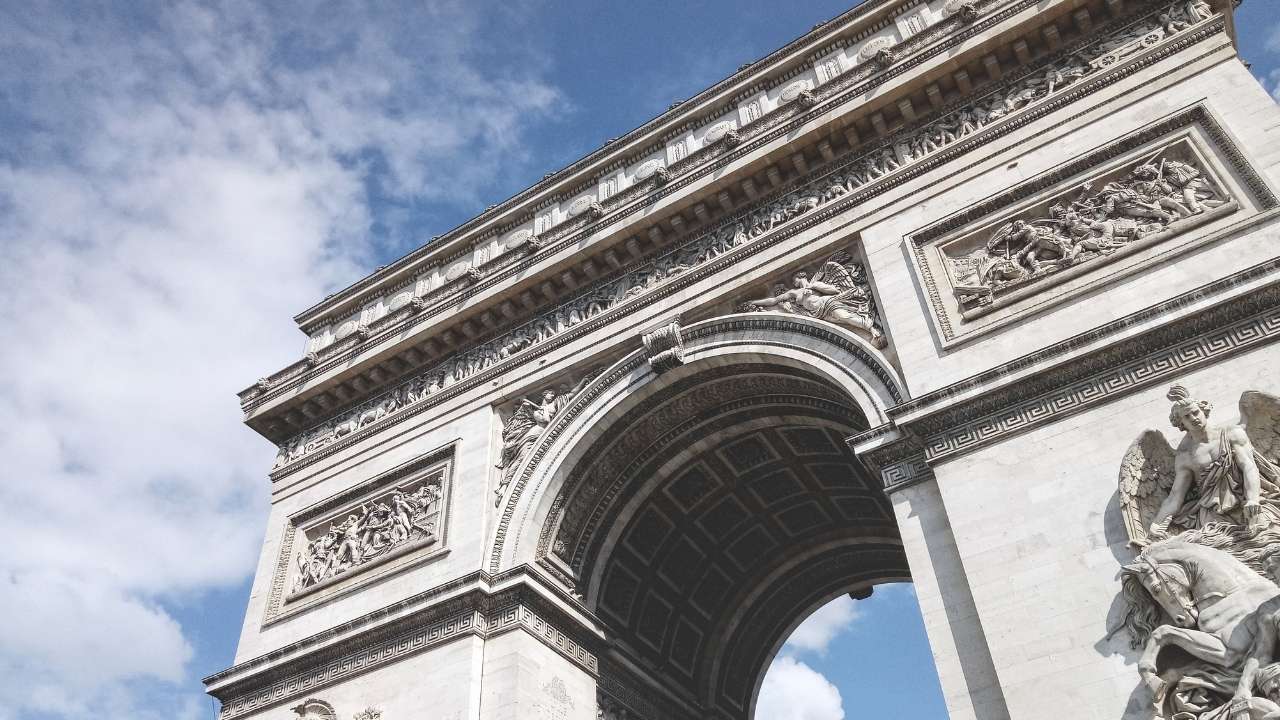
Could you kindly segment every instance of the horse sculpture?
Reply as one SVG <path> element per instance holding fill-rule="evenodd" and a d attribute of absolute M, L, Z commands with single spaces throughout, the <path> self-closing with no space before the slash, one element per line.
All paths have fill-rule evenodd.
<path fill-rule="evenodd" d="M 1152 691 L 1161 718 L 1203 718 L 1268 717 L 1275 706 L 1263 698 L 1253 698 L 1254 675 L 1259 667 L 1274 662 L 1276 621 L 1280 616 L 1280 587 L 1230 553 L 1186 537 L 1222 533 L 1211 526 L 1208 533 L 1188 533 L 1153 543 L 1140 553 L 1136 561 L 1122 568 L 1123 591 L 1130 605 L 1125 623 L 1136 646 L 1145 645 L 1138 663 L 1139 674 Z M 1194 659 L 1159 669 L 1162 651 L 1171 646 L 1179 647 Z M 1247 702 L 1256 712 L 1239 715 L 1228 707 L 1236 707 Z"/>

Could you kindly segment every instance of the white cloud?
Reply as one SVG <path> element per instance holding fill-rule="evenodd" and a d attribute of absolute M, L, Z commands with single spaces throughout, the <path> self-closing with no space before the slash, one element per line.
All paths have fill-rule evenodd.
<path fill-rule="evenodd" d="M 537 57 L 503 62 L 521 74 L 499 72 L 476 49 L 479 20 L 464 3 L 438 2 L 384 10 L 387 17 L 366 17 L 355 5 L 285 8 L 270 17 L 248 0 L 218 4 L 117 5 L 121 13 L 25 5 L 0 12 L 0 127 L 7 139 L 0 149 L 0 355 L 0 503 L 9 540 L 0 549 L 0 717 L 150 717 L 147 698 L 166 697 L 165 717 L 196 717 L 205 699 L 173 693 L 172 683 L 209 668 L 190 669 L 191 642 L 161 604 L 241 580 L 250 571 L 261 539 L 271 447 L 241 426 L 233 392 L 299 356 L 302 340 L 287 318 L 371 265 L 370 223 L 379 216 L 367 193 L 434 202 L 472 202 L 486 191 L 501 164 L 520 162 L 528 123 L 552 112 L 557 92 L 539 78 Z"/>
<path fill-rule="evenodd" d="M 860 615 L 856 602 L 846 595 L 842 595 L 816 610 L 795 629 L 784 645 L 784 651 L 799 652 L 803 651 L 812 652 L 820 655 L 824 653 L 834 638 L 852 626 Z"/>
<path fill-rule="evenodd" d="M 770 720 L 841 720 L 845 717 L 839 690 L 821 674 L 804 663 L 783 655 L 773 662 L 764 678 L 757 703 L 755 717 Z"/>

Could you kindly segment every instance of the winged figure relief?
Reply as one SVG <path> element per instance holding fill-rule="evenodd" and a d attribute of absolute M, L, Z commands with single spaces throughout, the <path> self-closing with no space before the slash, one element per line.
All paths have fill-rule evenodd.
<path fill-rule="evenodd" d="M 587 373 L 573 387 L 549 388 L 543 390 L 536 400 L 532 398 L 519 398 L 512 414 L 505 422 L 501 435 L 502 449 L 499 461 L 496 466 L 501 473 L 496 493 L 495 505 L 500 504 L 513 477 L 541 436 L 543 431 L 571 400 L 598 372 L 594 370 Z"/>
<path fill-rule="evenodd" d="M 862 267 L 843 252 L 829 258 L 813 276 L 804 270 L 793 273 L 791 289 L 778 282 L 772 287 L 772 296 L 747 302 L 746 309 L 753 310 L 773 309 L 781 312 L 809 316 L 853 329 L 866 337 L 877 347 L 885 346 L 883 334 L 877 325 L 877 315 L 872 295 Z"/>
<path fill-rule="evenodd" d="M 1143 432 L 1126 451 L 1119 472 L 1119 498 L 1130 543 L 1140 546 L 1189 530 L 1202 528 L 1211 523 L 1230 523 L 1256 533 L 1279 524 L 1280 509 L 1280 397 L 1252 390 L 1242 394 L 1239 404 L 1240 416 L 1234 423 L 1215 423 L 1210 420 L 1212 404 L 1193 398 L 1185 387 L 1175 384 L 1166 395 L 1172 402 L 1169 419 L 1172 425 L 1185 433 L 1176 448 L 1170 445 L 1162 432 L 1152 429 Z"/>

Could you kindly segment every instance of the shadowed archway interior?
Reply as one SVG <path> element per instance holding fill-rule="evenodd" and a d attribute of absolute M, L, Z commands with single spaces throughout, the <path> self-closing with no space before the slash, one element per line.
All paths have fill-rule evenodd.
<path fill-rule="evenodd" d="M 666 385 L 601 429 L 580 464 L 570 471 L 544 528 L 539 554 L 543 565 L 573 580 L 608 629 L 614 650 L 613 677 L 601 677 L 605 693 L 619 672 L 638 674 L 633 683 L 664 688 L 675 704 L 702 717 L 749 718 L 766 667 L 789 633 L 811 610 L 840 594 L 910 577 L 889 500 L 854 458 L 843 439 L 868 425 L 855 403 L 827 380 L 794 367 L 760 363 L 736 363 L 717 366 L 684 366 L 658 381 Z"/>

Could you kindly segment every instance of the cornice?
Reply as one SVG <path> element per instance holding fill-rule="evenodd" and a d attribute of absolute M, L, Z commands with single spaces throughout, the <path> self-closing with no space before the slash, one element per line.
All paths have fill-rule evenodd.
<path fill-rule="evenodd" d="M 521 566 L 498 575 L 478 571 L 215 674 L 203 679 L 209 693 L 222 701 L 221 720 L 228 720 L 288 701 L 308 692 L 401 660 L 431 648 L 467 636 L 490 638 L 513 630 L 524 630 L 591 674 L 598 674 L 598 653 L 603 644 L 599 621 L 579 602 L 546 580 L 532 566 Z"/>
<path fill-rule="evenodd" d="M 508 358 L 489 368 L 449 386 L 429 398 L 388 417 L 398 420 L 408 418 L 474 388 L 519 364 L 536 359 L 645 306 L 651 305 L 721 270 L 847 210 L 982 146 L 1112 83 L 1223 29 L 1221 16 L 1207 21 L 1193 31 L 1182 33 L 1123 64 L 1119 64 L 1043 100 L 939 151 L 807 213 L 713 260 L 630 299 L 562 333 Z M 751 208 L 746 208 L 691 236 L 690 243 L 752 215 L 762 206 L 810 183 L 819 183 L 866 157 L 893 145 L 900 135 L 892 135 L 776 189 Z M 276 480 L 366 436 L 382 425 L 374 424 L 285 466 L 272 475 Z M 653 262 L 649 259 L 628 265 L 579 291 L 577 298 Z M 1046 56 L 1017 76 L 1009 76 L 1006 83 L 985 88 L 976 96 L 985 97 L 1035 72 L 1057 56 Z M 959 101 L 923 118 L 899 133 L 913 132 L 962 107 Z M 420 374 L 436 373 L 441 361 Z M 659 253 L 664 256 L 680 250 L 680 246 Z M 1075 45 L 1065 47 L 1064 54 L 1077 49 Z"/>
<path fill-rule="evenodd" d="M 651 142 L 650 136 L 664 132 L 678 132 L 682 125 L 698 126 L 715 118 L 704 117 L 712 101 L 729 102 L 724 95 L 735 91 L 730 88 L 768 81 L 764 77 L 787 64 L 804 65 L 808 60 L 805 55 L 797 55 L 806 47 L 825 46 L 838 41 L 843 34 L 856 41 L 874 29 L 889 25 L 887 18 L 869 23 L 867 27 L 854 27 L 899 4 L 905 9 L 919 4 L 919 0 L 865 0 L 832 20 L 819 22 L 808 32 L 762 58 L 745 64 L 736 72 L 687 99 L 677 101 L 665 111 L 636 128 L 607 142 L 599 148 L 567 166 L 549 173 L 540 181 L 513 196 L 490 207 L 475 217 L 436 237 L 432 241 L 335 293 L 297 315 L 294 319 L 300 324 L 308 324 L 337 303 L 350 301 L 356 295 L 404 270 L 405 266 L 459 239 L 466 234 L 515 210 L 518 206 L 553 189 L 560 190 L 567 180 L 599 165 L 634 162 L 638 144 Z M 575 187 L 592 184 L 596 178 L 575 177 L 573 181 Z"/>
<path fill-rule="evenodd" d="M 325 349 L 320 362 L 303 359 L 270 377 L 270 393 L 251 386 L 240 393 L 245 409 L 252 409 L 264 400 L 282 394 L 281 382 L 304 379 L 329 369 L 348 366 L 360 351 L 391 335 L 401 335 L 443 312 L 451 311 L 462 298 L 478 296 L 516 275 L 524 276 L 535 265 L 568 248 L 580 246 L 592 233 L 649 209 L 655 203 L 678 192 L 732 162 L 746 158 L 770 142 L 784 136 L 840 104 L 863 95 L 1036 4 L 1031 0 L 1022 0 L 971 24 L 951 17 L 894 46 L 903 54 L 889 67 L 867 62 L 811 89 L 813 104 L 790 102 L 737 129 L 742 141 L 733 146 L 718 141 L 693 152 L 682 160 L 666 164 L 669 180 L 640 182 L 600 202 L 606 213 L 598 218 L 585 213 L 537 236 L 542 243 L 534 253 L 507 252 L 486 264 L 479 280 L 464 274 L 421 297 L 433 306 L 427 313 L 420 310 L 393 312 L 394 322 L 382 319 L 369 328 L 377 333 L 359 341 L 353 335 Z M 379 295 L 408 287 L 414 281 L 407 277 L 392 288 L 381 287 Z M 369 278 L 389 279 L 392 265 Z M 362 297 L 352 305 L 363 305 L 374 297 Z M 979 6 L 997 4 L 999 0 L 980 0 Z M 461 248 L 447 262 L 466 253 Z M 308 318 L 307 327 L 320 321 Z"/>
<path fill-rule="evenodd" d="M 1246 351 L 1280 340 L 1280 260 L 1279 256 L 943 388 L 888 409 L 892 422 L 850 438 L 850 443 L 862 448 L 858 457 L 880 473 L 888 491 L 895 491 L 932 478 L 932 467 L 1041 426 L 1053 422 Z M 1127 333 L 1180 312 L 1181 316 L 1125 338 Z M 1105 346 L 1083 353 L 1079 351 L 1112 337 L 1119 338 Z M 1229 295 L 1218 303 L 1198 309 L 1207 299 Z M 1280 211 L 1262 217 L 1267 221 L 1280 221 Z M 881 445 L 872 445 L 877 438 L 889 438 Z M 1044 365 L 1032 375 L 1026 370 Z"/>

